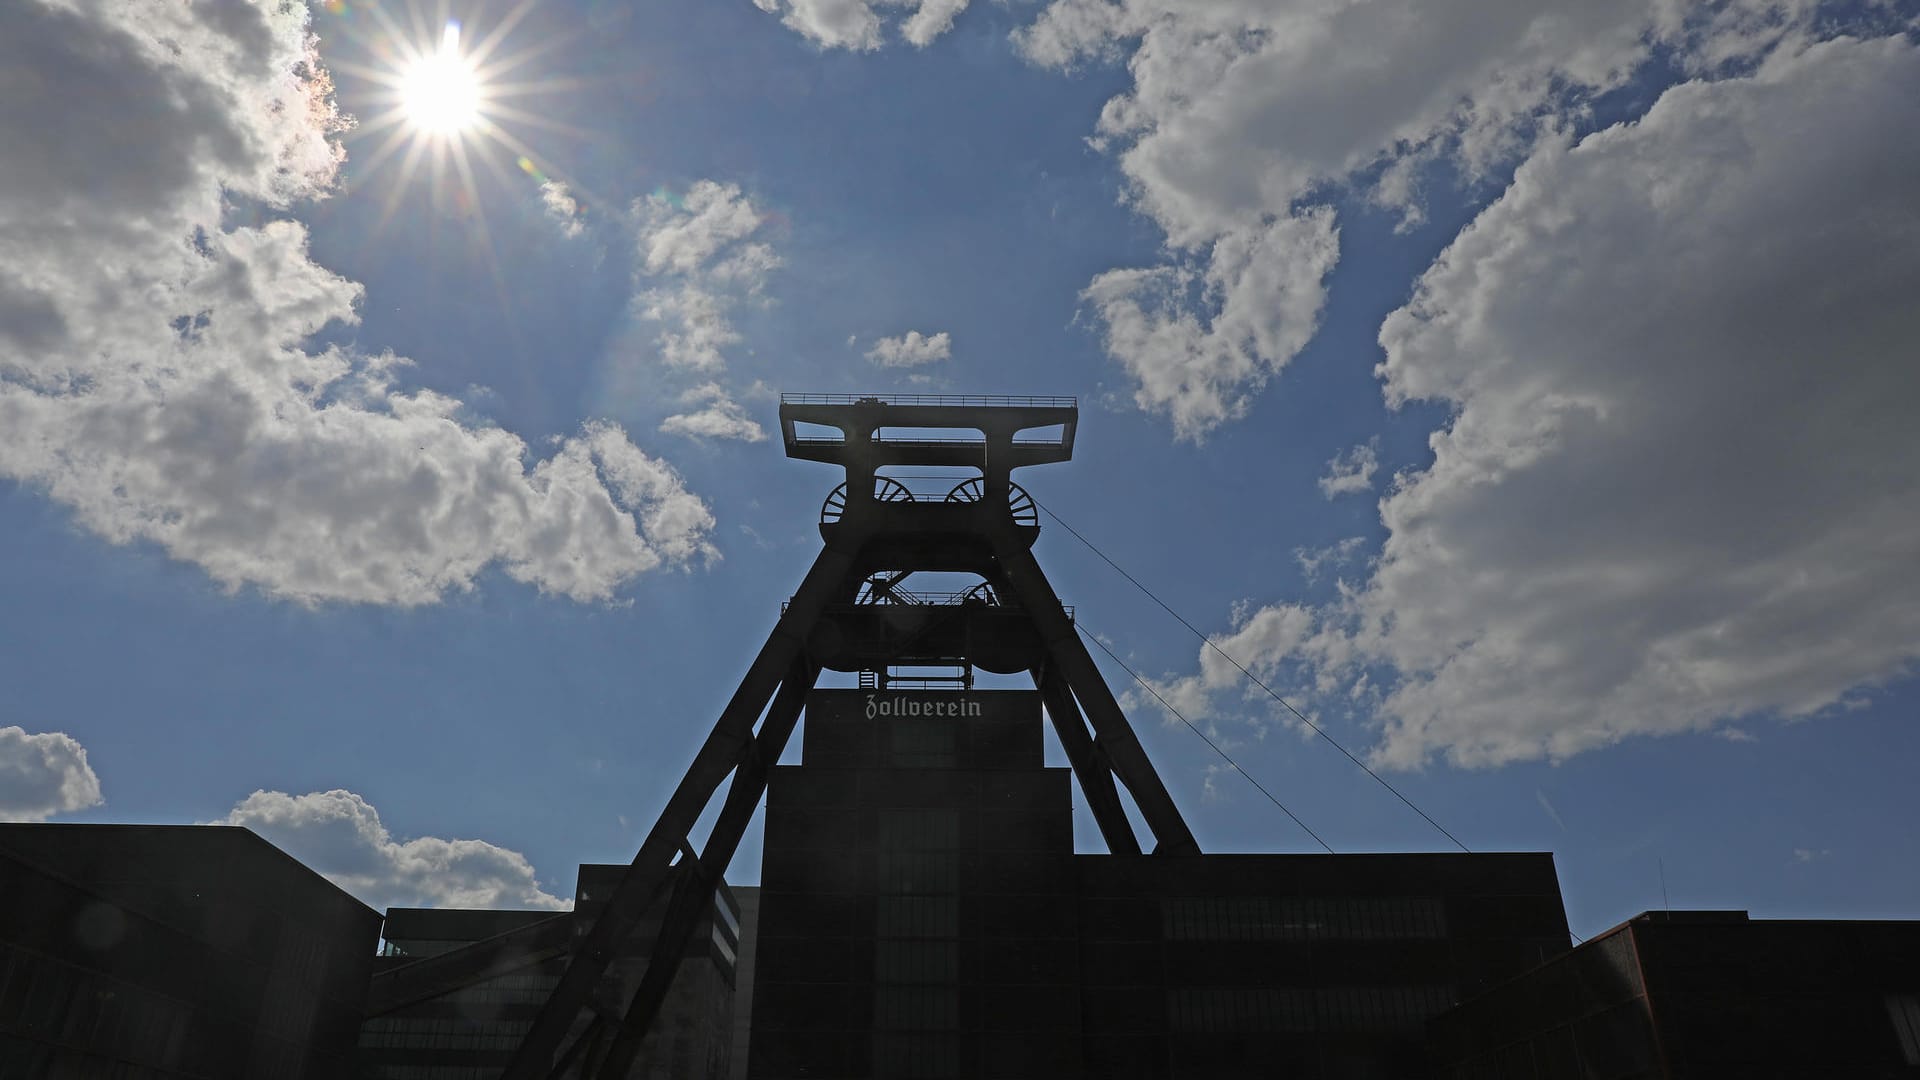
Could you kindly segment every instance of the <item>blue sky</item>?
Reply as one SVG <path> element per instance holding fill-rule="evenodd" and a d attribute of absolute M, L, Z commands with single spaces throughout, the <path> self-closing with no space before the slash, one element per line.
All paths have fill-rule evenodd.
<path fill-rule="evenodd" d="M 1920 285 L 1920 64 L 1911 5 L 1752 0 L 1682 5 L 1479 0 L 1446 18 L 1407 2 L 868 4 L 336 3 L 272 14 L 243 3 L 82 17 L 34 1 L 0 18 L 1 64 L 27 73 L 0 120 L 19 153 L 0 172 L 0 811 L 16 819 L 247 823 L 374 903 L 555 904 L 578 862 L 627 860 L 819 545 L 813 522 L 834 471 L 783 459 L 772 433 L 778 391 L 1073 393 L 1083 408 L 1076 460 L 1019 477 L 1032 492 L 1475 848 L 1554 851 L 1575 930 L 1589 934 L 1662 900 L 1773 915 L 1914 915 L 1914 658 L 1920 651 L 1914 286 Z M 1339 851 L 1441 850 L 1446 840 L 1326 745 L 1303 733 L 1062 528 L 1046 528 L 1037 553 L 1077 615 Z M 1107 674 L 1206 850 L 1310 851 L 1311 842 L 1116 669 Z M 403 162 L 448 151 L 395 112 L 398 70 L 453 18 L 469 51 L 493 39 L 488 125 L 459 139 L 473 176 Z M 753 837 L 729 877 L 757 879 Z"/>

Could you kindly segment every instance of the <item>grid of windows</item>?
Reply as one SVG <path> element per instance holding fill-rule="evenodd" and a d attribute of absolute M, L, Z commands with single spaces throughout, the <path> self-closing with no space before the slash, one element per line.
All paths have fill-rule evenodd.
<path fill-rule="evenodd" d="M 499 1068 L 464 1068 L 447 1065 L 381 1065 L 380 1070 L 380 1080 L 499 1080 Z"/>
<path fill-rule="evenodd" d="M 517 1048 L 528 1028 L 533 1009 L 546 1001 L 558 979 L 557 973 L 522 972 L 494 976 L 437 998 L 427 1008 L 444 1011 L 450 1005 L 465 1015 L 501 1017 L 502 1012 L 519 1018 L 471 1019 L 465 1016 L 397 1015 L 369 1018 L 362 1022 L 357 1042 L 362 1050 L 375 1052 L 366 1059 L 367 1076 L 380 1080 L 464 1080 L 474 1074 L 493 1080 L 505 1058 Z M 416 1051 L 435 1050 L 495 1055 L 499 1063 L 478 1072 L 465 1066 L 391 1064 L 380 1060 L 383 1051 Z"/>
<path fill-rule="evenodd" d="M 877 901 L 877 935 L 882 938 L 955 938 L 958 933 L 958 897 L 950 896 L 882 896 Z"/>
<path fill-rule="evenodd" d="M 878 886 L 881 891 L 890 894 L 953 894 L 958 888 L 959 862 L 956 852 L 891 851 L 883 850 L 878 853 Z"/>
<path fill-rule="evenodd" d="M 885 1077 L 953 1077 L 959 1074 L 959 1040 L 956 1034 L 920 1032 L 908 1034 L 877 1033 L 874 1037 L 874 1055 L 875 1075 Z"/>
<path fill-rule="evenodd" d="M 878 884 L 881 895 L 876 917 L 873 1059 L 875 1076 L 948 1078 L 958 1075 L 958 925 L 959 811 L 947 809 L 885 809 L 878 815 Z"/>
<path fill-rule="evenodd" d="M 1282 941 L 1438 939 L 1446 937 L 1445 909 L 1440 899 L 1428 897 L 1399 897 L 1354 899 L 1275 897 L 1235 897 L 1231 898 L 1171 898 L 1162 905 L 1163 929 L 1168 940 L 1211 941 Z"/>
<path fill-rule="evenodd" d="M 956 810 L 939 810 L 889 809 L 881 812 L 879 818 L 879 846 L 885 851 L 955 851 L 959 845 L 959 818 Z"/>
<path fill-rule="evenodd" d="M 491 1022 L 471 1022 L 447 1020 L 414 1020 L 392 1030 L 373 1030 L 374 1020 L 363 1026 L 358 1044 L 365 1049 L 394 1048 L 502 1051 L 509 1052 L 517 1048 L 529 1025 L 525 1023 Z"/>
<path fill-rule="evenodd" d="M 958 977 L 958 946 L 956 941 L 883 940 L 876 941 L 875 978 L 877 982 L 918 984 L 955 982 Z"/>
<path fill-rule="evenodd" d="M 1215 1033 L 1340 1031 L 1372 1033 L 1419 1033 L 1426 1021 L 1453 1005 L 1453 992 L 1446 986 L 1365 986 L 1312 988 L 1185 988 L 1168 991 L 1169 1020 L 1176 1031 Z"/>
<path fill-rule="evenodd" d="M 953 986 L 923 986 L 883 984 L 875 988 L 875 1028 L 884 1031 L 952 1031 L 958 1028 L 958 992 Z"/>
<path fill-rule="evenodd" d="M 167 1068 L 181 1066 L 193 1010 L 187 1003 L 162 996 L 144 987 L 24 950 L 0 946 L 0 1026 L 31 1039 L 102 1051 Z"/>
<path fill-rule="evenodd" d="M 903 768 L 952 768 L 958 764 L 955 721 L 895 720 L 887 725 L 888 739 L 888 766 Z"/>

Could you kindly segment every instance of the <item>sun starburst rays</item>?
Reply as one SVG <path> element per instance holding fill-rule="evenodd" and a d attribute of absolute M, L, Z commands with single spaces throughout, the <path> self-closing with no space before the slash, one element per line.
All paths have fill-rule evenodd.
<path fill-rule="evenodd" d="M 522 137 L 538 130 L 569 139 L 592 139 L 595 134 L 558 119 L 536 102 L 592 88 L 593 80 L 552 73 L 554 54 L 579 38 L 579 30 L 508 42 L 539 0 L 518 0 L 496 20 L 474 12 L 468 27 L 453 18 L 447 0 L 414 0 L 356 8 L 372 17 L 356 25 L 336 26 L 359 46 L 357 60 L 337 56 L 330 66 L 358 83 L 357 124 L 347 137 L 365 150 L 350 154 L 352 184 L 378 193 L 379 212 L 368 238 L 382 236 L 401 210 L 425 196 L 436 211 L 426 219 L 426 243 L 437 247 L 449 225 L 489 274 L 501 309 L 514 308 L 482 202 L 526 184 L 529 176 L 542 185 L 553 180 L 551 160 Z"/>
<path fill-rule="evenodd" d="M 511 162 L 540 162 L 535 171 L 544 182 L 553 167 L 522 136 L 538 129 L 576 140 L 594 134 L 557 119 L 534 102 L 585 89 L 590 80 L 544 72 L 555 52 L 577 38 L 577 32 L 537 35 L 535 39 L 508 43 L 539 0 L 519 0 L 497 18 L 464 26 L 452 17 L 446 0 L 422 0 L 407 5 L 370 5 L 360 9 L 373 17 L 356 27 L 339 27 L 361 45 L 359 61 L 336 59 L 332 66 L 361 84 L 360 122 L 348 137 L 366 148 L 352 170 L 357 183 L 381 188 L 377 236 L 411 197 L 423 194 L 467 221 L 468 237 L 478 242 L 489 264 L 495 259 L 481 207 L 483 188 L 508 190 L 525 180 L 525 171 L 511 168 Z"/>

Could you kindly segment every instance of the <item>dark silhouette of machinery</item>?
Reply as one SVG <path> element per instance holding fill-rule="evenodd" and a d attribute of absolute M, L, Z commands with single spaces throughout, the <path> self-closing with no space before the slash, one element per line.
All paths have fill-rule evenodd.
<path fill-rule="evenodd" d="M 1034 500 L 1010 478 L 1014 469 L 1071 459 L 1078 407 L 1072 398 L 786 395 L 779 410 L 788 457 L 840 465 L 846 478 L 822 503 L 819 526 L 825 545 L 745 675 L 505 1073 L 508 1080 L 542 1080 L 591 1067 L 599 1077 L 624 1077 L 669 987 L 691 931 L 708 905 L 822 669 L 858 673 L 863 685 L 972 683 L 975 671 L 1031 675 L 1107 846 L 1116 855 L 1144 851 L 1119 800 L 1117 783 L 1126 786 L 1151 832 L 1153 854 L 1197 855 L 1199 848 L 1030 550 L 1040 531 Z M 625 1010 L 595 1010 L 593 997 L 607 966 L 663 889 L 672 891 L 647 967 Z M 980 581 L 958 592 L 916 593 L 904 588 L 911 574 L 970 574 Z M 976 472 L 946 490 L 915 494 L 909 470 L 930 467 Z M 728 783 L 722 807 L 704 850 L 694 851 L 688 834 L 721 784 Z"/>

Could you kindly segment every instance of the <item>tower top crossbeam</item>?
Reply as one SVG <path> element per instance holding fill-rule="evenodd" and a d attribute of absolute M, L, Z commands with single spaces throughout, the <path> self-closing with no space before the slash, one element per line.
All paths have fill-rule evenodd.
<path fill-rule="evenodd" d="M 1003 477 L 1014 468 L 1070 460 L 1077 423 L 1077 399 L 1070 397 L 994 396 L 783 394 L 779 412 L 786 453 L 792 458 L 843 465 L 851 475 L 886 465 L 979 467 L 985 475 Z M 838 430 L 839 435 L 802 434 L 801 424 Z"/>

